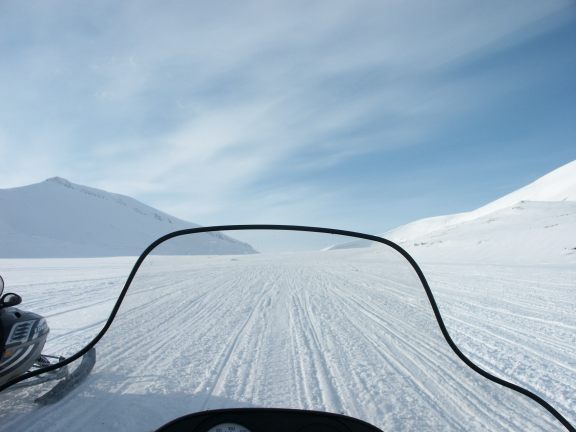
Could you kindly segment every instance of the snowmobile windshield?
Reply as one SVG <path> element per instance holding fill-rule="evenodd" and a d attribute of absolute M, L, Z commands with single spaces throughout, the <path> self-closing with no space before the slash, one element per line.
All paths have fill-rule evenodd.
<path fill-rule="evenodd" d="M 492 356 L 503 365 L 517 360 L 486 338 L 483 332 L 459 316 L 449 317 L 452 326 L 470 341 L 461 357 L 441 323 L 442 304 L 435 304 L 435 286 L 429 287 L 417 264 L 401 249 L 390 242 L 339 231 L 308 228 L 259 226 L 255 227 L 228 227 L 206 232 L 190 230 L 167 236 L 146 251 L 126 284 L 113 321 L 96 345 L 97 361 L 92 373 L 71 393 L 47 408 L 37 409 L 32 400 L 51 386 L 0 393 L 0 430 L 99 430 L 150 431 L 181 415 L 205 410 L 238 407 L 275 407 L 317 410 L 348 415 L 368 422 L 384 431 L 512 431 L 567 430 L 556 417 L 526 395 L 496 383 L 481 374 L 487 366 L 477 369 L 464 361 Z M 574 413 L 568 393 L 550 401 L 546 393 L 533 386 L 529 375 L 508 376 L 496 366 L 487 372 L 525 388 L 551 402 L 569 419 Z M 517 370 L 530 370 L 528 365 L 517 362 Z M 71 332 L 70 338 L 80 337 L 81 329 Z"/>

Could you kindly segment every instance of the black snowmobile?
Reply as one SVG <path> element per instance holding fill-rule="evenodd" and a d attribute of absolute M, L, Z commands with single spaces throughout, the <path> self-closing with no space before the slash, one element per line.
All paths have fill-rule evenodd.
<path fill-rule="evenodd" d="M 21 303 L 22 299 L 18 294 L 12 293 L 3 294 L 4 286 L 4 280 L 0 275 L 0 386 L 29 372 L 35 372 L 49 367 L 63 361 L 64 357 L 41 354 L 49 332 L 49 328 L 44 318 L 37 314 L 19 309 L 15 307 Z M 40 404 L 49 404 L 57 401 L 80 383 L 91 371 L 95 363 L 95 351 L 93 348 L 83 359 L 81 365 L 72 374 L 66 365 L 60 368 L 43 373 L 15 385 L 10 389 L 15 389 L 37 385 L 52 381 L 59 380 L 60 382 L 45 394 L 35 400 Z"/>

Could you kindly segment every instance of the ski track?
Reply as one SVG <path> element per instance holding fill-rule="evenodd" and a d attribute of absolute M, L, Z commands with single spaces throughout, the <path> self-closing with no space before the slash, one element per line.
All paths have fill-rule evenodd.
<path fill-rule="evenodd" d="M 94 372 L 76 392 L 50 408 L 33 406 L 34 389 L 0 394 L 0 431 L 122 430 L 131 431 L 152 430 L 178 416 L 201 410 L 245 406 L 261 406 L 317 409 L 347 414 L 369 421 L 386 431 L 427 430 L 553 431 L 563 429 L 551 416 L 524 397 L 485 380 L 462 364 L 444 342 L 424 293 L 408 267 L 399 270 L 362 251 L 340 251 L 268 258 L 264 255 L 229 257 L 151 257 L 139 272 L 111 329 L 97 346 L 98 358 Z M 549 400 L 572 421 L 576 421 L 576 296 L 574 292 L 575 271 L 564 268 L 519 268 L 500 266 L 425 264 L 424 269 L 453 338 L 465 353 L 490 372 L 525 386 Z M 2 274 L 12 283 L 8 288 L 23 295 L 25 308 L 45 315 L 52 329 L 47 351 L 70 353 L 90 340 L 102 327 L 122 287 L 133 258 L 34 261 L 0 260 Z"/>

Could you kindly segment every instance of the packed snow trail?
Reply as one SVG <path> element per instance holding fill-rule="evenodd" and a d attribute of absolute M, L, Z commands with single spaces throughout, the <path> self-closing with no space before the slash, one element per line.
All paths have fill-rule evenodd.
<path fill-rule="evenodd" d="M 370 250 L 231 257 L 151 257 L 137 276 L 114 325 L 98 346 L 98 362 L 92 375 L 74 394 L 53 406 L 40 408 L 31 403 L 33 391 L 0 394 L 0 431 L 116 430 L 131 431 L 152 430 L 177 416 L 213 408 L 259 406 L 315 409 L 342 413 L 366 420 L 386 431 L 447 430 L 541 431 L 563 430 L 555 420 L 527 398 L 488 382 L 461 363 L 443 340 L 423 291 L 407 263 L 383 261 Z M 499 299 L 485 300 L 471 289 L 455 292 L 454 269 L 441 268 L 430 278 L 441 286 L 438 298 L 451 299 L 440 306 L 450 312 L 449 325 L 471 356 L 496 372 L 520 369 L 510 367 L 517 352 L 508 348 L 518 349 L 532 329 L 524 324 L 540 314 L 541 328 L 547 328 L 551 337 L 545 344 L 530 343 L 526 355 L 541 362 L 523 365 L 528 372 L 513 377 L 526 380 L 551 365 L 550 387 L 539 388 L 541 394 L 561 389 L 560 402 L 563 413 L 574 420 L 574 366 L 569 337 L 575 321 L 548 319 L 538 304 L 529 304 L 526 295 L 511 310 L 518 310 L 498 333 L 481 319 L 493 318 Z M 48 348 L 56 353 L 91 338 L 99 330 L 118 292 L 129 259 L 50 261 L 45 271 L 50 274 L 50 266 L 77 267 L 84 278 L 48 281 L 53 291 L 31 284 L 22 271 L 29 261 L 4 262 L 8 280 L 17 281 L 10 289 L 23 294 L 26 308 L 46 315 L 54 331 Z M 57 289 L 60 299 L 45 304 Z M 35 276 L 42 279 L 42 269 Z"/>
<path fill-rule="evenodd" d="M 572 266 L 543 266 L 447 264 L 423 264 L 423 269 L 439 303 L 449 331 L 460 349 L 479 365 L 498 376 L 509 377 L 550 401 L 554 401 L 557 409 L 574 423 L 576 419 L 576 269 Z"/>

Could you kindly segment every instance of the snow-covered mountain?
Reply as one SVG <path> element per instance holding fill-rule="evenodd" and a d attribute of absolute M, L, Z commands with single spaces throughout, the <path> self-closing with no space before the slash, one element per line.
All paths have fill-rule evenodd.
<path fill-rule="evenodd" d="M 522 201 L 553 202 L 576 201 L 576 161 L 573 161 L 549 173 L 530 184 L 473 211 L 451 215 L 428 218 L 407 224 L 382 234 L 393 241 L 408 241 L 441 229 L 464 222 L 474 220 L 490 214 L 496 211 L 512 207 Z"/>
<path fill-rule="evenodd" d="M 514 205 L 500 209 L 474 219 L 452 222 L 421 235 L 406 238 L 407 228 L 401 227 L 381 236 L 397 242 L 404 247 L 418 259 L 425 261 L 474 262 L 520 264 L 557 264 L 576 263 L 576 201 L 519 201 Z"/>
<path fill-rule="evenodd" d="M 174 217 L 129 197 L 75 184 L 58 177 L 37 184 L 9 189 L 0 189 L 0 258 L 75 257 L 120 256 L 139 255 L 147 245 L 164 234 L 174 231 L 199 226 Z M 182 240 L 166 242 L 158 252 L 168 254 L 208 253 L 213 254 L 242 254 L 255 252 L 251 246 L 219 233 L 204 233 Z"/>
<path fill-rule="evenodd" d="M 576 262 L 576 160 L 551 172 L 528 185 L 475 210 L 468 212 L 422 219 L 396 228 L 380 235 L 403 246 L 418 259 L 428 261 L 457 261 L 507 263 L 557 263 Z M 360 247 L 367 243 L 358 241 L 345 245 L 339 245 L 335 248 Z"/>

